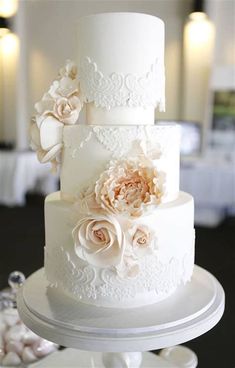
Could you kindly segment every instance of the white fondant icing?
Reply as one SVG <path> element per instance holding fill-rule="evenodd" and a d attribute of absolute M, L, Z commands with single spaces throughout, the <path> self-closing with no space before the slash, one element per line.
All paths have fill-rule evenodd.
<path fill-rule="evenodd" d="M 142 107 L 134 107 L 130 109 L 129 107 L 115 107 L 108 110 L 104 108 L 100 107 L 95 107 L 93 103 L 86 103 L 86 120 L 89 125 L 111 125 L 109 124 L 116 125 L 152 125 L 154 121 L 155 116 L 153 108 L 149 107 L 144 108 Z"/>
<path fill-rule="evenodd" d="M 192 196 L 181 192 L 179 198 L 173 202 L 161 205 L 150 214 L 133 221 L 133 224 L 140 224 L 148 227 L 157 235 L 157 250 L 156 254 L 147 255 L 139 260 L 140 272 L 133 278 L 123 278 L 119 276 L 114 267 L 102 268 L 96 267 L 79 258 L 75 252 L 72 231 L 78 221 L 83 215 L 77 213 L 72 203 L 60 200 L 60 192 L 49 195 L 46 199 L 45 206 L 46 240 L 45 259 L 45 269 L 47 277 L 51 285 L 62 289 L 68 294 L 76 299 L 80 299 L 87 303 L 112 307 L 131 307 L 154 303 L 170 295 L 180 283 L 184 283 L 190 279 L 193 270 L 194 258 L 193 200 Z M 117 219 L 125 234 L 125 221 L 120 215 Z"/>
<path fill-rule="evenodd" d="M 158 18 L 150 15 L 134 13 L 107 13 L 88 16 L 80 19 L 78 26 L 78 67 L 83 101 L 94 103 L 87 106 L 87 124 L 132 124 L 154 124 L 154 108 L 158 106 L 160 111 L 164 111 L 165 105 L 164 46 L 164 23 Z M 110 110 L 111 114 L 106 113 L 103 109 Z M 136 111 L 140 112 L 139 116 Z"/>
<path fill-rule="evenodd" d="M 162 200 L 164 202 L 175 200 L 179 192 L 179 158 L 180 132 L 178 124 L 159 124 L 152 126 L 95 126 L 81 125 L 65 127 L 63 139 L 64 145 L 61 172 L 61 190 L 63 198 L 74 200 L 84 188 L 98 179 L 99 175 L 104 171 L 111 160 L 116 159 L 128 159 L 132 156 L 140 154 L 143 145 L 145 148 L 145 154 L 152 160 L 155 167 L 160 171 L 166 173 L 165 186 L 166 192 Z"/>

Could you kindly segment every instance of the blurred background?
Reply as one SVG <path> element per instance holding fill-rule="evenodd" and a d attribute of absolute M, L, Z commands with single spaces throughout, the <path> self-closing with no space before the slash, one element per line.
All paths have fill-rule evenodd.
<path fill-rule="evenodd" d="M 196 250 L 196 263 L 213 273 L 223 285 L 226 293 L 226 311 L 220 323 L 208 333 L 186 344 L 198 354 L 200 368 L 220 367 L 234 368 L 235 364 L 234 344 L 235 338 L 235 325 L 234 321 L 235 299 L 233 293 L 235 277 L 235 97 L 235 0 L 169 0 L 117 1 L 113 0 L 99 1 L 59 0 L 0 0 L 0 227 L 1 231 L 0 250 L 0 289 L 6 286 L 8 274 L 16 269 L 24 272 L 26 276 L 43 266 L 44 227 L 43 202 L 46 194 L 58 189 L 58 177 L 50 174 L 50 165 L 39 165 L 34 152 L 29 149 L 28 133 L 30 118 L 34 111 L 34 103 L 39 100 L 57 74 L 57 70 L 63 65 L 66 59 L 76 60 L 77 40 L 77 20 L 85 15 L 101 12 L 125 11 L 146 13 L 158 16 L 164 20 L 166 29 L 166 50 L 165 54 L 166 74 L 166 113 L 156 114 L 156 121 L 175 121 L 179 123 L 182 131 L 181 154 L 181 189 L 191 193 L 195 200 Z"/>

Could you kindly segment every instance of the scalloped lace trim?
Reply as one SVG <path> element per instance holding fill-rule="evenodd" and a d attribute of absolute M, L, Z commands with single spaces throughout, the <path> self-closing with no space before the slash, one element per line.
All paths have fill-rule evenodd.
<path fill-rule="evenodd" d="M 191 277 L 194 261 L 194 248 L 180 259 L 173 258 L 167 263 L 162 263 L 155 257 L 145 257 L 141 265 L 141 270 L 137 277 L 133 279 L 121 279 L 112 268 L 107 268 L 100 270 L 84 263 L 80 267 L 76 267 L 69 254 L 63 247 L 55 247 L 49 251 L 45 247 L 45 268 L 47 278 L 51 286 L 62 288 L 79 300 L 88 300 L 93 305 L 97 299 L 101 304 L 103 299 L 119 303 L 134 300 L 136 296 L 142 293 L 150 292 L 154 290 L 156 294 L 160 295 L 169 293 L 174 289 L 182 282 L 187 282 Z"/>
<path fill-rule="evenodd" d="M 108 151 L 112 152 L 113 158 L 118 158 L 123 157 L 128 154 L 130 155 L 130 143 L 133 143 L 137 141 L 142 142 L 146 142 L 149 151 L 154 150 L 158 144 L 162 155 L 167 155 L 167 153 L 171 151 L 177 147 L 179 143 L 179 132 L 175 132 L 172 134 L 171 130 L 167 127 L 162 126 L 157 128 L 156 130 L 156 126 L 147 126 L 125 127 L 109 127 L 97 126 L 93 128 L 93 133 L 95 134 L 96 138 Z"/>
<path fill-rule="evenodd" d="M 158 107 L 160 111 L 165 111 L 165 76 L 164 65 L 157 60 L 152 64 L 149 71 L 144 75 L 140 76 L 133 74 L 123 74 L 114 72 L 108 76 L 105 76 L 98 68 L 97 64 L 88 57 L 86 57 L 81 65 L 81 71 L 80 86 L 82 94 L 82 98 L 83 102 L 94 102 L 96 107 L 103 107 L 109 110 L 110 109 L 116 107 L 140 107 Z"/>
<path fill-rule="evenodd" d="M 110 127 L 97 125 L 93 127 L 85 126 L 81 127 L 83 139 L 74 147 L 67 143 L 64 144 L 65 148 L 70 149 L 72 159 L 76 158 L 79 154 L 79 150 L 83 148 L 90 140 L 94 134 L 99 143 L 107 150 L 111 152 L 113 158 L 120 158 L 130 154 L 130 146 L 135 142 L 145 142 L 148 146 L 149 151 L 157 146 L 161 151 L 161 156 L 168 156 L 172 150 L 176 151 L 179 144 L 180 134 L 179 130 L 173 132 L 166 126 L 136 126 L 126 127 L 122 126 L 114 127 L 115 126 Z"/>

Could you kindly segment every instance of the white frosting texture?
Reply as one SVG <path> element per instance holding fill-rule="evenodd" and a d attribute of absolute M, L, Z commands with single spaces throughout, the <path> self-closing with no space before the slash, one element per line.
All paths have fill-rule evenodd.
<path fill-rule="evenodd" d="M 94 258 L 88 262 L 84 255 L 81 257 L 77 252 L 72 233 L 83 216 L 73 205 L 66 201 L 61 200 L 59 191 L 48 196 L 45 202 L 45 222 L 46 236 L 45 259 L 45 271 L 51 286 L 57 287 L 74 298 L 90 304 L 112 307 L 135 307 L 160 301 L 171 294 L 177 286 L 189 280 L 193 272 L 194 258 L 193 198 L 188 194 L 181 192 L 178 199 L 170 203 L 161 205 L 149 214 L 132 220 L 130 225 L 129 221 L 121 216 L 115 216 L 116 222 L 115 227 L 120 227 L 125 238 L 125 242 L 119 237 L 120 244 L 113 243 L 113 251 L 104 252 L 101 258 Z M 123 252 L 127 252 L 131 236 L 135 243 L 147 228 L 150 230 L 155 240 L 152 244 L 152 250 L 137 249 L 138 255 L 138 262 L 132 265 L 134 267 L 128 269 L 131 273 L 125 273 L 116 266 L 117 257 Z M 103 262 L 112 259 L 109 266 L 102 265 L 98 262 Z M 91 252 L 87 249 L 89 256 L 96 257 Z M 142 233 L 136 233 L 137 228 L 142 229 Z M 132 237 L 134 231 L 137 238 Z"/>
<path fill-rule="evenodd" d="M 92 103 L 86 103 L 86 120 L 89 125 L 104 125 L 108 126 L 113 125 L 152 125 L 155 118 L 154 109 L 151 107 L 144 108 L 140 106 L 131 108 L 129 107 L 115 107 L 111 109 L 107 109 L 102 107 L 97 107 Z"/>
<path fill-rule="evenodd" d="M 179 192 L 179 158 L 180 132 L 178 124 L 159 124 L 151 126 L 92 126 L 84 125 L 68 126 L 64 127 L 64 147 L 62 155 L 61 180 L 61 187 L 62 197 L 71 200 L 77 198 L 87 185 L 95 182 L 99 176 L 107 167 L 112 160 L 129 159 L 133 156 L 145 156 L 152 160 L 154 167 L 165 175 L 164 194 L 162 198 L 162 202 L 168 202 L 176 199 Z"/>
<path fill-rule="evenodd" d="M 150 107 L 153 113 L 157 106 L 161 112 L 165 110 L 165 84 L 164 61 L 164 23 L 159 18 L 144 14 L 132 13 L 107 13 L 88 16 L 80 19 L 78 26 L 78 66 L 80 77 L 81 94 L 83 102 L 93 103 L 87 107 L 88 112 L 87 119 L 88 124 L 93 124 L 92 116 L 97 112 L 100 118 L 95 124 L 116 124 L 115 116 L 105 112 L 119 107 L 119 124 L 128 124 L 136 118 L 135 124 L 139 124 L 139 117 L 135 114 L 131 117 L 128 111 L 133 111 L 137 108 L 141 108 L 142 124 L 152 124 L 154 115 L 149 113 Z"/>

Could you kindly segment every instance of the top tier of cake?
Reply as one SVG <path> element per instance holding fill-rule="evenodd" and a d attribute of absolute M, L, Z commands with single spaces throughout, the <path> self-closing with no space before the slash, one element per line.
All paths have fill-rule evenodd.
<path fill-rule="evenodd" d="M 88 124 L 107 125 L 154 124 L 154 108 L 164 111 L 165 105 L 164 43 L 164 24 L 162 20 L 150 15 L 134 13 L 106 13 L 88 16 L 80 19 L 78 27 L 78 69 L 82 102 L 86 102 L 86 120 Z"/>

